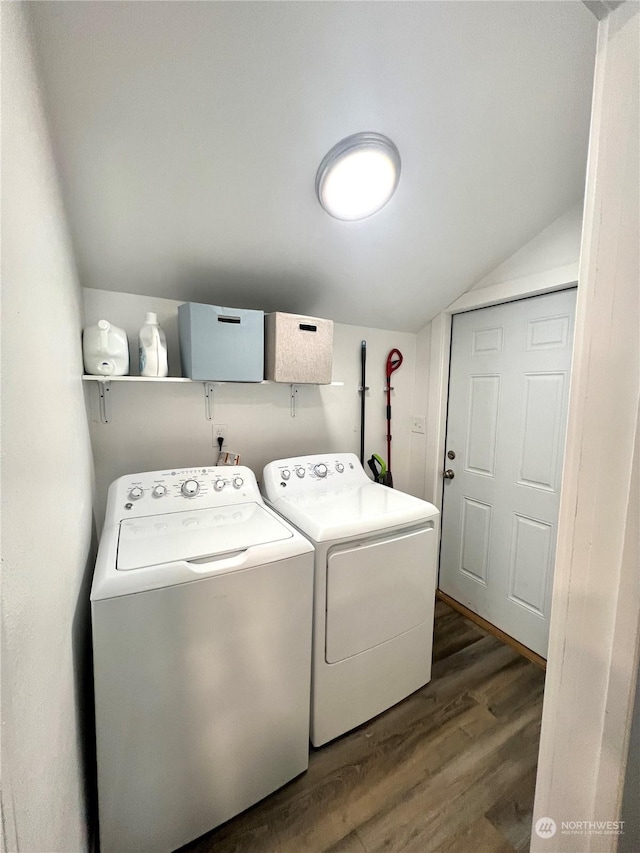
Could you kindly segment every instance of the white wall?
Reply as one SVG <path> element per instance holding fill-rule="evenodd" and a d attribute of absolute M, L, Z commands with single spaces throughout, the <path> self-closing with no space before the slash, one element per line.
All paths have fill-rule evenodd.
<path fill-rule="evenodd" d="M 91 568 L 92 478 L 91 454 L 81 382 L 80 326 L 81 297 L 68 240 L 21 4 L 1 3 L 2 20 L 2 243 L 3 314 L 2 321 L 2 699 L 3 810 L 7 849 L 30 853 L 83 851 L 87 845 L 81 723 L 88 603 L 87 583 Z"/>
<path fill-rule="evenodd" d="M 470 289 L 474 290 L 546 271 L 578 262 L 580 254 L 580 247 L 583 207 L 582 200 L 571 207 L 512 255 L 472 285 Z"/>
<path fill-rule="evenodd" d="M 346 451 L 359 453 L 360 431 L 360 341 L 367 340 L 367 362 L 366 449 L 367 459 L 374 451 L 386 458 L 385 384 L 384 371 L 388 352 L 396 346 L 404 355 L 403 365 L 393 376 L 393 436 L 392 457 L 395 487 L 422 496 L 422 470 L 424 454 L 424 436 L 410 433 L 411 414 L 426 414 L 420 393 L 417 398 L 417 411 L 413 411 L 417 335 L 413 334 L 334 324 L 333 381 L 345 383 L 342 387 L 322 386 L 298 386 L 297 417 L 290 417 L 290 385 L 224 384 L 215 386 L 213 422 L 206 420 L 203 384 L 135 383 L 111 383 L 110 398 L 113 419 L 107 425 L 100 421 L 96 383 L 85 383 L 96 469 L 98 526 L 102 524 L 108 486 L 116 478 L 127 473 L 165 468 L 216 464 L 217 446 L 213 436 L 213 424 L 227 424 L 229 434 L 224 448 L 241 454 L 241 463 L 249 466 L 260 479 L 263 466 L 273 459 L 311 453 Z M 85 325 L 91 325 L 103 318 L 126 329 L 132 354 L 137 353 L 137 334 L 147 310 L 155 310 L 167 335 L 171 375 L 180 375 L 177 324 L 178 301 L 90 289 L 84 289 Z M 136 357 L 132 358 L 132 372 L 137 373 Z"/>
<path fill-rule="evenodd" d="M 429 399 L 429 374 L 431 339 L 431 323 L 416 335 L 416 352 L 413 415 L 423 417 L 425 425 L 425 430 L 422 434 L 412 432 L 410 450 L 410 484 L 408 491 L 416 496 L 430 500 L 426 497 L 425 490 L 426 438 L 426 428 Z"/>

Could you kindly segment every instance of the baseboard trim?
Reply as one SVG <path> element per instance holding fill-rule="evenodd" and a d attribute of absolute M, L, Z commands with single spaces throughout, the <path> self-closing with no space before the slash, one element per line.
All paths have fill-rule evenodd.
<path fill-rule="evenodd" d="M 546 671 L 546 660 L 536 653 L 497 627 L 463 605 L 439 589 L 436 592 L 436 597 L 492 635 L 506 644 L 510 646 L 520 654 L 541 668 Z"/>

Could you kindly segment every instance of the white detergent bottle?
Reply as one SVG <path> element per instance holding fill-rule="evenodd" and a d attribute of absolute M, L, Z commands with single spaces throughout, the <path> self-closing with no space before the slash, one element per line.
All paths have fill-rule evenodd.
<path fill-rule="evenodd" d="M 139 367 L 141 376 L 152 377 L 168 377 L 168 363 L 166 337 L 164 331 L 158 324 L 156 313 L 147 312 L 145 322 L 139 333 Z"/>
<path fill-rule="evenodd" d="M 96 325 L 86 328 L 83 333 L 83 356 L 86 373 L 93 375 L 114 376 L 128 375 L 129 371 L 129 348 L 127 336 L 124 329 L 114 326 L 105 320 L 100 320 Z"/>

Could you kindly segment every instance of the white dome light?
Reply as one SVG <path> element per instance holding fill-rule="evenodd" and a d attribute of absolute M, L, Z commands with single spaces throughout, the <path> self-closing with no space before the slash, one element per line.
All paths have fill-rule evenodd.
<path fill-rule="evenodd" d="M 382 208 L 392 196 L 398 184 L 400 173 L 400 155 L 395 145 L 385 136 L 375 133 L 358 133 L 342 140 L 330 150 L 321 163 L 316 176 L 316 192 L 322 207 L 331 215 L 337 219 L 351 221 L 367 218 Z"/>

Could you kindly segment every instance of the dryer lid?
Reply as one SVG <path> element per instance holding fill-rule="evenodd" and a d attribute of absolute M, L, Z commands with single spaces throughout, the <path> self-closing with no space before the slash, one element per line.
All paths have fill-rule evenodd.
<path fill-rule="evenodd" d="M 292 538 L 293 532 L 256 502 L 122 520 L 120 524 L 116 568 L 122 572 L 181 561 L 194 562 L 222 555 L 246 550 L 250 547 Z"/>

